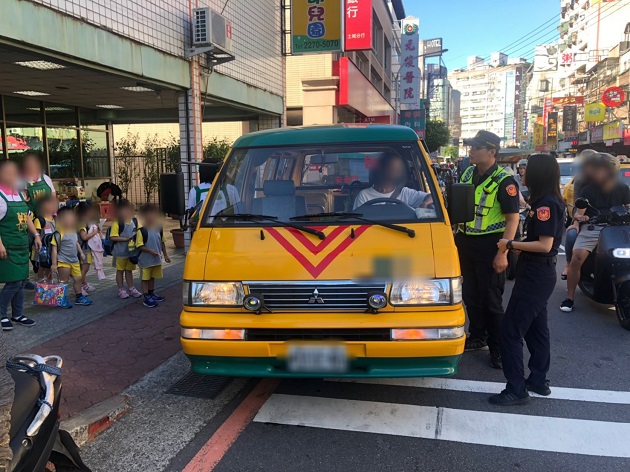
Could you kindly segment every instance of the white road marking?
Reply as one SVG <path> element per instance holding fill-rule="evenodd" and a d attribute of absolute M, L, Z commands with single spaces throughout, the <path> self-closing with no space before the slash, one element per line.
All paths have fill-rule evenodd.
<path fill-rule="evenodd" d="M 565 251 L 565 247 L 562 245 L 559 246 L 559 251 Z"/>
<path fill-rule="evenodd" d="M 505 383 L 491 382 L 446 378 L 396 378 L 374 379 L 326 379 L 329 381 L 333 381 L 410 387 L 434 389 L 440 389 L 467 392 L 492 394 L 498 393 L 505 388 Z M 630 392 L 619 391 L 597 390 L 557 387 L 551 385 L 552 394 L 546 397 L 536 396 L 542 398 L 602 403 L 630 405 Z"/>
<path fill-rule="evenodd" d="M 320 428 L 432 439 L 532 450 L 612 457 L 630 457 L 630 449 L 627 445 L 627 439 L 630 435 L 630 424 L 587 420 L 535 416 L 410 405 L 292 395 L 273 394 L 254 418 L 254 422 L 304 426 Z"/>

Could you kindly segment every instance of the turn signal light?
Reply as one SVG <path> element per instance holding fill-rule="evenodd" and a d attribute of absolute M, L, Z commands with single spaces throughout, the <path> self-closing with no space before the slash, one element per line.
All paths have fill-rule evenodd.
<path fill-rule="evenodd" d="M 219 340 L 243 340 L 245 336 L 245 329 L 208 329 L 186 328 L 181 328 L 181 337 L 187 339 L 196 339 Z"/>
<path fill-rule="evenodd" d="M 391 340 L 428 340 L 451 339 L 457 339 L 463 337 L 465 333 L 463 325 L 459 327 L 451 328 L 429 328 L 421 329 L 423 328 L 409 329 L 391 329 Z"/>

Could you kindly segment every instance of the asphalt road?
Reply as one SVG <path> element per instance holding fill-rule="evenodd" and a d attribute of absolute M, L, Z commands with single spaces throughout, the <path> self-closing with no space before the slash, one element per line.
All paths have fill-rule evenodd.
<path fill-rule="evenodd" d="M 237 379 L 216 400 L 188 399 L 163 393 L 174 381 L 186 373 L 187 363 L 180 354 L 128 391 L 134 410 L 84 449 L 85 461 L 96 471 L 260 471 L 352 471 L 357 470 L 426 471 L 630 471 L 630 374 L 630 332 L 619 327 L 614 312 L 578 295 L 574 313 L 561 313 L 558 308 L 565 295 L 565 285 L 560 280 L 548 306 L 552 341 L 551 398 L 534 398 L 528 406 L 501 408 L 488 404 L 487 397 L 502 388 L 503 375 L 489 366 L 487 351 L 465 353 L 456 376 L 450 379 L 384 379 L 375 381 L 287 380 L 277 383 L 266 396 L 257 394 L 260 386 L 256 380 Z"/>

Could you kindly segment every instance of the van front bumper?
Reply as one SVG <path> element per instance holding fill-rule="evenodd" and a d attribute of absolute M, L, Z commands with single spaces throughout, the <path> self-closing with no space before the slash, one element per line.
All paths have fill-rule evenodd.
<path fill-rule="evenodd" d="M 286 353 L 287 342 L 259 341 L 225 341 L 193 340 L 181 338 L 182 346 L 192 365 L 192 369 L 195 373 L 210 375 L 267 377 L 324 377 L 328 376 L 341 377 L 413 377 L 454 375 L 457 371 L 457 365 L 463 351 L 465 338 L 449 340 L 415 341 L 344 342 L 350 359 L 347 372 L 332 375 L 328 373 L 297 373 L 287 370 Z"/>

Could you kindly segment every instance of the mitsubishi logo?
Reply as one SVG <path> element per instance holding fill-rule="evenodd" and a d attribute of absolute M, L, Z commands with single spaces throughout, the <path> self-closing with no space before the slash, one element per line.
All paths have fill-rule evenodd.
<path fill-rule="evenodd" d="M 313 291 L 313 292 L 308 302 L 310 304 L 315 304 L 315 303 L 319 304 L 323 304 L 326 302 L 319 296 L 319 292 L 317 288 Z"/>

